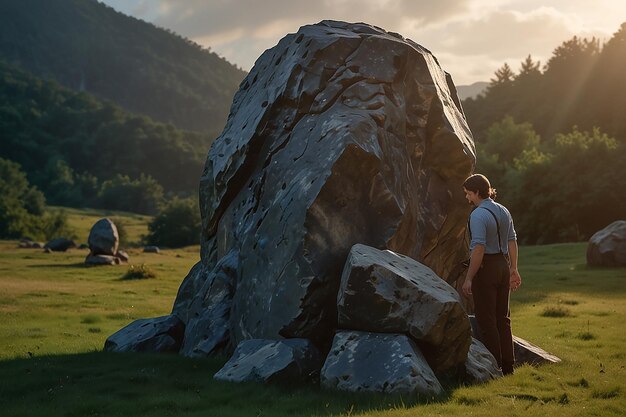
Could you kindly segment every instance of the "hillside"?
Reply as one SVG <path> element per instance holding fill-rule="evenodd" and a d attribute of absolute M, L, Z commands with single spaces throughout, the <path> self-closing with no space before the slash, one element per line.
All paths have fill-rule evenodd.
<path fill-rule="evenodd" d="M 217 135 L 225 123 L 232 98 L 245 74 L 230 63 L 196 44 L 177 35 L 140 20 L 126 16 L 94 0 L 22 0 L 0 2 L 0 58 L 46 79 L 52 79 L 76 91 L 86 91 L 100 98 L 110 100 L 132 112 L 149 116 L 158 121 L 172 124 L 180 128 L 208 132 Z"/>
<path fill-rule="evenodd" d="M 117 179 L 121 174 L 135 180 L 143 175 L 151 177 L 166 191 L 185 194 L 195 194 L 206 155 L 213 137 L 207 134 L 179 130 L 172 126 L 154 122 L 148 118 L 131 114 L 108 102 L 101 101 L 86 93 L 78 93 L 63 87 L 52 81 L 45 81 L 0 61 L 0 157 L 19 163 L 31 182 L 44 192 L 50 203 L 82 207 L 104 186 L 103 182 Z"/>

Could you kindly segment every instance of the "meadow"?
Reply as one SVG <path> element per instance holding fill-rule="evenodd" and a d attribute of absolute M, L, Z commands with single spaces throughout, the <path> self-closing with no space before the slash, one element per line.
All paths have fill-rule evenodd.
<path fill-rule="evenodd" d="M 145 254 L 133 246 L 127 249 L 133 265 L 145 265 L 157 274 L 155 279 L 123 280 L 129 266 L 87 267 L 82 264 L 88 250 L 73 249 L 65 253 L 46 253 L 33 249 L 17 249 L 17 241 L 0 241 L 0 413 L 5 416 L 372 416 L 390 417 L 451 415 L 458 416 L 620 416 L 626 413 L 626 268 L 590 268 L 585 265 L 585 243 L 521 247 L 520 268 L 523 280 L 522 288 L 512 296 L 513 333 L 560 357 L 562 363 L 537 367 L 521 366 L 513 375 L 479 386 L 451 386 L 444 397 L 435 400 L 412 397 L 337 393 L 310 386 L 267 386 L 259 384 L 233 384 L 214 381 L 211 376 L 225 363 L 226 358 L 191 359 L 165 354 L 118 354 L 101 351 L 108 336 L 135 319 L 169 314 L 180 283 L 199 256 L 199 247 L 165 250 L 158 254 Z M 77 229 L 78 242 L 85 242 L 90 225 L 105 213 L 96 211 L 71 211 L 68 219 Z M 146 228 L 146 219 L 115 213 L 129 226 L 129 241 L 136 241 Z"/>

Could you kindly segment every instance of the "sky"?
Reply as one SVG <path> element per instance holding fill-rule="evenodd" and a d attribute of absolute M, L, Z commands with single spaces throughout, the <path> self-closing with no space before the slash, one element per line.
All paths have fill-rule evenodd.
<path fill-rule="evenodd" d="M 465 85 L 480 81 L 488 81 L 506 61 L 516 72 L 522 62 L 529 54 L 544 65 L 556 47 L 573 36 L 592 37 L 608 40 L 626 20 L 626 1 L 621 0 L 337 0 L 105 0 L 102 2 L 123 13 L 171 30 L 204 46 L 248 72 L 263 51 L 272 47 L 285 35 L 296 32 L 301 26 L 327 19 L 369 23 L 400 34 L 429 49 L 438 59 L 443 68 L 452 75 L 455 85 Z"/>

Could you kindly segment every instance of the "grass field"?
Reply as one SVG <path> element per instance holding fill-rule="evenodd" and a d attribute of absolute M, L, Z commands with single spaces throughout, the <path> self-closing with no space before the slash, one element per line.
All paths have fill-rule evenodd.
<path fill-rule="evenodd" d="M 522 288 L 512 296 L 513 332 L 562 358 L 563 363 L 535 368 L 523 366 L 513 375 L 481 386 L 451 387 L 446 396 L 434 402 L 406 396 L 354 395 L 324 391 L 316 387 L 290 387 L 214 382 L 212 376 L 227 358 L 187 359 L 176 355 L 116 354 L 100 352 L 106 337 L 136 318 L 164 315 L 170 312 L 179 284 L 198 257 L 198 247 L 164 251 L 160 254 L 143 254 L 137 249 L 129 249 L 132 265 L 145 264 L 157 273 L 157 278 L 142 280 L 121 280 L 128 267 L 85 267 L 82 263 L 88 251 L 77 250 L 48 254 L 33 249 L 17 249 L 17 242 L 0 241 L 0 414 L 4 416 L 335 416 L 382 416 L 386 417 L 451 415 L 458 416 L 623 416 L 626 411 L 626 269 L 590 269 L 585 266 L 585 244 L 567 244 L 521 248 Z M 71 217 L 83 217 L 83 232 L 93 223 L 87 214 L 76 212 Z M 136 218 L 138 231 L 143 220 Z"/>

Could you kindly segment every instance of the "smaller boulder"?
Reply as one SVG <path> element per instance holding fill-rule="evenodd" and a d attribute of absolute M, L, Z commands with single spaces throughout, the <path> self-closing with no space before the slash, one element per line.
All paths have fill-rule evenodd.
<path fill-rule="evenodd" d="M 64 252 L 71 248 L 76 248 L 76 245 L 74 241 L 66 238 L 58 238 L 50 241 L 45 244 L 44 249 L 49 249 L 56 252 Z"/>
<path fill-rule="evenodd" d="M 622 266 L 626 266 L 626 220 L 620 220 L 612 223 L 605 228 L 597 232 L 590 238 L 586 254 L 587 264 L 591 266 L 607 266 L 611 267 Z"/>
<path fill-rule="evenodd" d="M 353 331 L 338 331 L 334 337 L 331 349 L 327 357 L 321 372 L 321 385 L 327 388 L 356 392 L 373 392 L 395 394 L 419 394 L 431 397 L 438 396 L 443 392 L 443 388 L 417 346 L 412 340 L 405 335 L 399 334 L 388 334 Z"/>
<path fill-rule="evenodd" d="M 223 381 L 236 382 L 246 382 L 246 381 L 291 383 L 305 381 L 311 381 L 317 377 L 321 364 L 321 356 L 313 344 L 308 339 L 289 339 L 279 340 L 249 339 L 239 343 L 229 361 L 214 375 L 214 379 Z"/>
<path fill-rule="evenodd" d="M 144 253 L 160 253 L 160 251 L 159 247 L 155 246 L 145 246 L 143 250 Z"/>
<path fill-rule="evenodd" d="M 503 376 L 503 374 L 497 363 L 496 359 L 482 343 L 473 337 L 465 366 L 466 370 L 466 381 L 470 383 L 484 383 Z"/>
<path fill-rule="evenodd" d="M 121 263 L 118 257 L 107 255 L 94 255 L 91 253 L 85 258 L 85 264 L 97 266 L 98 265 L 117 265 Z"/>
<path fill-rule="evenodd" d="M 83 243 L 84 244 L 80 244 L 78 248 L 79 249 L 89 249 L 89 246 L 88 245 Z"/>
<path fill-rule="evenodd" d="M 114 256 L 116 255 L 119 243 L 119 236 L 117 228 L 111 220 L 107 218 L 104 218 L 97 221 L 92 227 L 88 239 L 88 245 L 93 255 L 107 255 Z"/>
<path fill-rule="evenodd" d="M 136 320 L 112 335 L 106 340 L 104 347 L 104 351 L 121 352 L 172 352 L 176 353 L 180 348 L 184 332 L 184 324 L 176 315 L 169 315 L 155 318 Z"/>
<path fill-rule="evenodd" d="M 129 260 L 129 256 L 127 252 L 123 251 L 118 251 L 115 255 L 115 257 L 119 259 L 121 263 L 127 263 Z"/>

